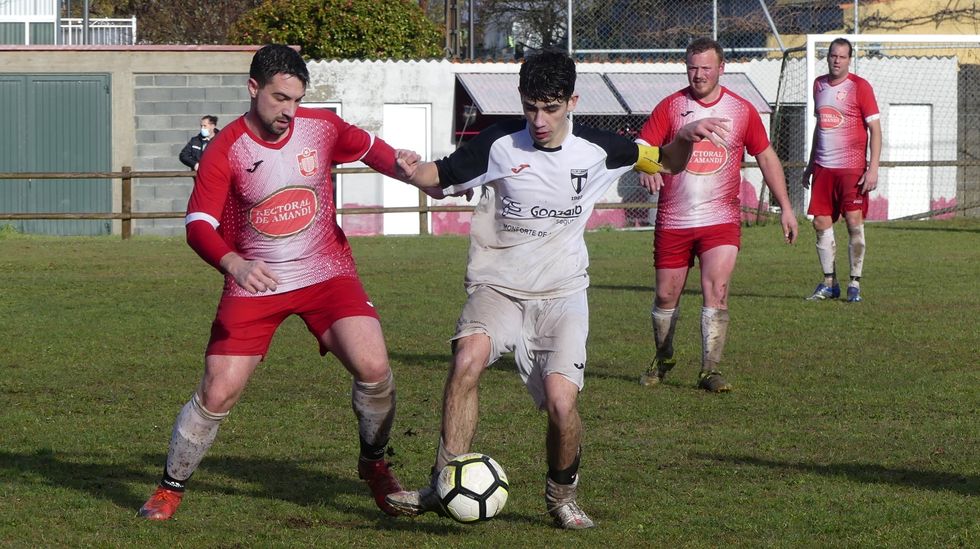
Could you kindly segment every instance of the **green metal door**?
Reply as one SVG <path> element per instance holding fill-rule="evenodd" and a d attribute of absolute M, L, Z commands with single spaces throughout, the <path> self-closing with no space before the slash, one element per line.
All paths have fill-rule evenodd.
<path fill-rule="evenodd" d="M 27 156 L 23 132 L 27 126 L 25 78 L 21 76 L 0 75 L 0 112 L 4 113 L 4 123 L 0 125 L 0 172 L 25 172 L 23 159 Z M 9 213 L 27 212 L 28 182 L 20 179 L 14 180 L 0 179 L 0 212 Z M 8 225 L 22 231 L 22 222 L 0 220 L 0 227 Z"/>
<path fill-rule="evenodd" d="M 111 172 L 111 149 L 109 75 L 25 75 L 21 76 L 0 76 L 0 109 L 14 115 L 10 123 L 0 128 L 0 172 Z M 34 179 L 30 180 L 0 180 L 0 212 L 48 213 L 110 212 L 112 208 L 111 179 L 82 179 L 68 180 Z M 21 232 L 66 235 L 96 235 L 111 233 L 111 220 L 24 220 L 10 223 Z"/>

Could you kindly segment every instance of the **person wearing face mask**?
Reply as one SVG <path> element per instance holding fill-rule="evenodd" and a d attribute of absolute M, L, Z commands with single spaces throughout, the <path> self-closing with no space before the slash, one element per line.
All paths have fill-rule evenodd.
<path fill-rule="evenodd" d="M 197 170 L 200 159 L 206 148 L 212 139 L 219 131 L 217 127 L 218 118 L 213 115 L 206 115 L 201 118 L 200 128 L 200 132 L 194 135 L 184 147 L 179 154 L 179 160 L 184 164 L 193 170 Z"/>

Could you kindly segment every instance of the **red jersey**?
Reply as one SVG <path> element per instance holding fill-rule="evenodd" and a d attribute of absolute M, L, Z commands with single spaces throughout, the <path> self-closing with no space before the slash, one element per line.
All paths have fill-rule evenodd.
<path fill-rule="evenodd" d="M 866 153 L 868 137 L 867 124 L 879 118 L 879 111 L 873 90 L 870 84 L 862 78 L 849 73 L 843 81 L 832 85 L 829 80 L 829 75 L 823 75 L 814 79 L 813 90 L 815 113 L 817 119 L 814 161 L 821 166 L 828 168 L 854 170 L 863 172 L 866 167 Z"/>
<path fill-rule="evenodd" d="M 264 261 L 279 278 L 276 294 L 305 287 L 339 276 L 357 276 L 348 240 L 337 223 L 330 169 L 332 164 L 361 160 L 378 141 L 370 133 L 346 122 L 329 110 L 298 108 L 292 120 L 287 137 L 278 143 L 268 143 L 250 131 L 243 116 L 228 125 L 213 139 L 202 159 L 188 206 L 186 224 L 204 220 L 216 229 L 228 246 L 246 259 Z M 226 295 L 252 297 L 227 274 L 224 289 Z"/>
<path fill-rule="evenodd" d="M 658 228 L 679 229 L 740 222 L 740 208 L 741 164 L 745 149 L 753 157 L 763 152 L 770 143 L 759 114 L 751 103 L 726 88 L 721 86 L 721 95 L 712 103 L 704 103 L 694 98 L 687 87 L 667 97 L 657 105 L 638 135 L 638 140 L 653 146 L 661 146 L 672 141 L 681 127 L 702 118 L 719 117 L 731 120 L 731 130 L 726 148 L 716 146 L 706 139 L 695 144 L 691 158 L 685 171 L 675 175 L 663 174 L 664 184 L 660 191 L 656 224 Z"/>

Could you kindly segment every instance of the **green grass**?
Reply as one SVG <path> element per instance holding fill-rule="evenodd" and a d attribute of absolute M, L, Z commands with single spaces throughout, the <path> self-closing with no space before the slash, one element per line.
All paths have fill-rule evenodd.
<path fill-rule="evenodd" d="M 221 547 L 272 546 L 710 547 L 979 546 L 980 442 L 977 426 L 979 407 L 980 222 L 956 221 L 869 225 L 863 304 L 804 302 L 820 276 L 810 228 L 805 228 L 799 245 L 786 247 L 775 227 L 747 228 L 729 299 L 732 321 L 722 369 L 736 387 L 729 395 L 708 395 L 694 389 L 700 345 L 698 271 L 691 271 L 675 345 L 680 362 L 663 386 L 650 390 L 635 382 L 651 356 L 650 302 L 652 298 L 651 233 L 601 231 L 587 235 L 592 257 L 590 358 L 580 408 L 586 427 L 580 500 L 600 526 L 584 533 L 552 529 L 543 507 L 545 417 L 534 408 L 508 359 L 488 371 L 481 382 L 481 423 L 474 449 L 492 455 L 505 467 L 512 483 L 511 498 L 501 517 L 483 525 L 463 526 L 441 518 L 391 519 L 380 515 L 355 473 L 356 429 L 349 401 L 350 379 L 334 358 L 320 359 L 302 321 L 288 319 L 194 479 L 175 521 L 154 524 L 133 517 L 160 475 L 173 418 L 192 392 L 203 368 L 202 353 L 222 280 L 178 239 L 46 238 L 0 232 L 0 546 L 182 546 Z M 391 457 L 403 482 L 415 488 L 426 480 L 438 434 L 441 391 L 449 356 L 448 338 L 464 298 L 462 279 L 468 242 L 460 237 L 353 238 L 359 270 L 382 316 L 399 398 Z M 838 226 L 839 257 L 846 275 L 846 233 Z"/>

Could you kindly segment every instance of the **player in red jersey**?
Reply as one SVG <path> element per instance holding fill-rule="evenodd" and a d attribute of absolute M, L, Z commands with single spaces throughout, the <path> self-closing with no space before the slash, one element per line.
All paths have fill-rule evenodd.
<path fill-rule="evenodd" d="M 701 314 L 702 356 L 698 387 L 711 392 L 729 391 L 731 387 L 718 370 L 729 324 L 728 301 L 729 285 L 740 245 L 740 208 L 741 164 L 744 151 L 756 157 L 767 185 L 781 208 L 781 223 L 786 243 L 794 243 L 798 233 L 797 221 L 789 200 L 782 166 L 770 144 L 758 112 L 749 102 L 718 83 L 724 71 L 723 48 L 714 40 L 703 38 L 692 41 L 686 52 L 688 87 L 669 96 L 658 104 L 640 132 L 638 142 L 654 146 L 669 142 L 680 128 L 692 121 L 710 117 L 731 119 L 731 130 L 724 147 L 706 141 L 695 143 L 691 159 L 684 171 L 673 175 L 640 175 L 641 183 L 652 193 L 659 192 L 654 242 L 654 260 L 656 275 L 656 293 L 651 314 L 657 355 L 640 380 L 641 385 L 653 386 L 660 383 L 675 364 L 672 341 L 679 312 L 680 297 L 695 258 L 700 262 L 703 305 Z"/>
<path fill-rule="evenodd" d="M 225 128 L 208 148 L 201 161 L 185 220 L 188 243 L 202 258 L 226 276 L 205 356 L 205 373 L 197 389 L 175 419 L 163 477 L 156 491 L 139 511 L 139 516 L 160 521 L 172 517 L 183 496 L 185 485 L 215 439 L 220 423 L 239 399 L 252 373 L 263 359 L 275 330 L 286 317 L 297 313 L 317 339 L 321 355 L 332 352 L 353 376 L 352 405 L 359 427 L 360 449 L 358 473 L 367 483 L 378 506 L 386 513 L 394 514 L 383 497 L 402 489 L 383 458 L 395 412 L 395 387 L 378 316 L 358 278 L 348 241 L 336 221 L 330 165 L 360 160 L 385 175 L 405 179 L 403 158 L 418 156 L 408 151 L 396 151 L 383 141 L 327 111 L 299 107 L 310 78 L 304 61 L 294 49 L 281 45 L 267 45 L 253 56 L 247 87 L 251 97 L 250 110 Z"/>
<path fill-rule="evenodd" d="M 868 211 L 869 194 L 877 187 L 882 135 L 878 108 L 873 89 L 867 81 L 848 72 L 853 50 L 851 43 L 842 37 L 831 41 L 828 52 L 828 74 L 816 78 L 813 85 L 816 124 L 808 163 L 803 175 L 802 187 L 809 189 L 812 175 L 812 188 L 808 214 L 813 216 L 817 253 L 825 277 L 808 299 L 814 301 L 839 298 L 840 289 L 836 274 L 836 246 L 833 225 L 843 213 L 849 234 L 850 281 L 845 295 L 848 302 L 861 302 L 860 285 L 866 248 L 864 229 L 864 219 Z M 865 158 L 870 140 L 870 162 Z"/>

